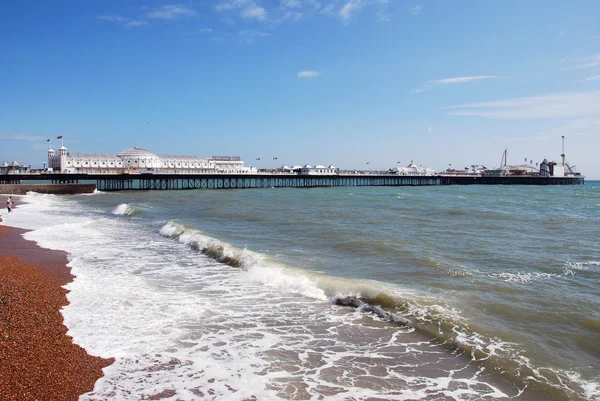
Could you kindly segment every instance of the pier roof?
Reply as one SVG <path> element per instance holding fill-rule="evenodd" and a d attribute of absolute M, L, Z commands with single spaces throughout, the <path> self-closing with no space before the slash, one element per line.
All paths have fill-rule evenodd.
<path fill-rule="evenodd" d="M 117 156 L 121 158 L 138 158 L 142 157 L 147 158 L 158 158 L 158 155 L 154 154 L 154 153 L 144 149 L 135 146 L 132 148 L 126 149 L 118 153 Z"/>
<path fill-rule="evenodd" d="M 82 153 L 76 152 L 74 153 L 68 153 L 68 156 L 73 159 L 113 159 L 117 156 L 115 154 L 91 153 Z"/>

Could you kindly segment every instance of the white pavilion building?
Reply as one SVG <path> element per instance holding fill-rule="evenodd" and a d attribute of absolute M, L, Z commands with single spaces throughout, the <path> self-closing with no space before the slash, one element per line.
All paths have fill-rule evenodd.
<path fill-rule="evenodd" d="M 432 176 L 437 174 L 435 170 L 430 168 L 425 167 L 420 165 L 418 167 L 411 159 L 411 163 L 405 167 L 395 167 L 390 169 L 390 173 L 399 175 L 408 176 Z"/>
<path fill-rule="evenodd" d="M 116 154 L 76 153 L 69 153 L 65 147 L 61 146 L 56 154 L 53 149 L 48 149 L 48 167 L 56 172 L 67 173 L 107 174 L 134 173 L 183 173 L 187 174 L 214 173 L 250 173 L 250 168 L 245 166 L 240 157 L 234 156 L 214 156 L 210 159 L 190 156 L 159 155 L 136 146 L 122 151 Z"/>

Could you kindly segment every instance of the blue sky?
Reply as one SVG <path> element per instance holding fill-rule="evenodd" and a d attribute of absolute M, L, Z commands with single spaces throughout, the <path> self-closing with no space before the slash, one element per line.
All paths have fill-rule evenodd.
<path fill-rule="evenodd" d="M 3 1 L 0 13 L 0 162 L 15 160 L 38 167 L 46 160 L 47 138 L 57 147 L 56 136 L 63 135 L 68 151 L 114 153 L 136 145 L 158 153 L 205 156 L 240 155 L 250 166 L 273 167 L 285 164 L 333 164 L 342 168 L 388 168 L 414 161 L 438 169 L 476 164 L 499 165 L 503 149 L 508 147 L 509 163 L 548 158 L 558 160 L 564 134 L 567 159 L 589 178 L 600 179 L 600 1 L 534 1 L 263 0 L 165 1 L 34 1 Z"/>

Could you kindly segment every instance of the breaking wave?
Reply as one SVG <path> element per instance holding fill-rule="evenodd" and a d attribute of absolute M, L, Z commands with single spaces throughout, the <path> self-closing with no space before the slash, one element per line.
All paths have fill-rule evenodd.
<path fill-rule="evenodd" d="M 112 214 L 116 215 L 129 216 L 139 214 L 141 213 L 141 210 L 137 209 L 130 204 L 119 204 L 112 212 Z"/>

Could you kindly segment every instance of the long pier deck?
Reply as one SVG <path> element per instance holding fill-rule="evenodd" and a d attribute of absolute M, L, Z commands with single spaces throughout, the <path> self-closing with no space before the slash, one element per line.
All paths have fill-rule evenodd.
<path fill-rule="evenodd" d="M 106 191 L 139 190 L 174 190 L 197 189 L 260 188 L 282 187 L 301 188 L 326 187 L 383 186 L 423 186 L 446 185 L 576 185 L 584 184 L 584 177 L 501 176 L 452 176 L 448 175 L 426 176 L 406 176 L 387 174 L 300 175 L 292 174 L 66 174 L 55 173 L 51 174 L 28 174 L 0 175 L 0 184 L 19 184 L 23 182 L 39 181 L 56 184 L 73 183 L 96 183 L 97 190 Z"/>

